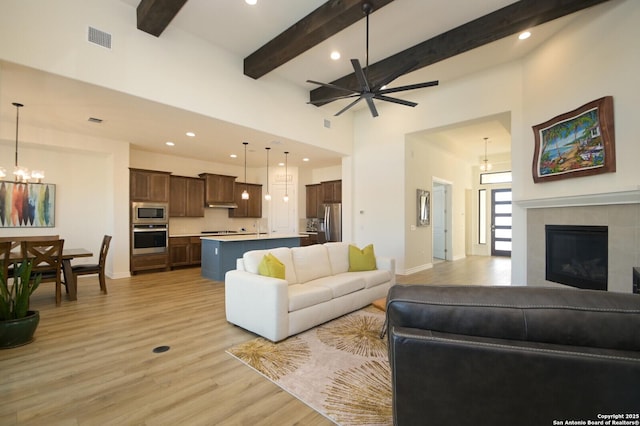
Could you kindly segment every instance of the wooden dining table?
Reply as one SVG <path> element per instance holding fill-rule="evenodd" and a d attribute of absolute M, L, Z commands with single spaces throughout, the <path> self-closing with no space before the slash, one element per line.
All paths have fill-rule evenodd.
<path fill-rule="evenodd" d="M 74 258 L 89 257 L 93 256 L 92 252 L 83 248 L 63 248 L 61 269 L 64 276 L 64 280 L 67 290 L 69 300 L 73 301 L 77 300 L 77 280 L 72 270 L 71 262 Z M 21 252 L 11 252 L 10 261 L 17 262 L 23 259 Z"/>

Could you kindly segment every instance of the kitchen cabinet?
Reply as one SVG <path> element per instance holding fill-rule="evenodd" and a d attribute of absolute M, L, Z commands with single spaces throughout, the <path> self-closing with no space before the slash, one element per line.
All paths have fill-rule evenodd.
<path fill-rule="evenodd" d="M 170 189 L 170 172 L 157 171 L 137 169 L 130 169 L 130 201 L 155 202 L 169 203 L 169 195 Z"/>
<path fill-rule="evenodd" d="M 181 237 L 169 237 L 169 248 L 170 266 L 172 267 L 183 266 L 198 266 L 201 262 L 201 242 L 200 237 L 186 236 Z"/>
<path fill-rule="evenodd" d="M 170 176 L 170 200 L 169 213 L 170 217 L 204 217 L 204 203 L 205 181 L 199 178 L 176 176 Z"/>
<path fill-rule="evenodd" d="M 235 192 L 234 201 L 238 207 L 234 209 L 229 209 L 228 217 L 233 218 L 239 218 L 243 217 L 248 218 L 262 218 L 262 185 L 256 184 L 236 182 L 234 192 Z M 242 193 L 246 189 L 249 194 L 249 200 L 242 200 Z"/>
<path fill-rule="evenodd" d="M 131 272 L 135 273 L 141 271 L 163 269 L 167 269 L 169 265 L 169 258 L 166 252 L 161 254 L 154 254 L 136 255 L 132 255 L 130 259 L 130 268 Z"/>
<path fill-rule="evenodd" d="M 323 197 L 320 184 L 312 184 L 310 185 L 306 185 L 306 218 L 318 218 L 318 210 L 323 202 Z"/>
<path fill-rule="evenodd" d="M 198 175 L 205 180 L 205 205 L 213 205 L 211 206 L 228 204 L 230 205 L 234 203 L 234 192 L 235 188 L 234 185 L 236 177 L 234 176 L 219 175 L 215 174 L 203 173 Z"/>
<path fill-rule="evenodd" d="M 307 246 L 311 245 L 318 244 L 318 238 L 317 234 L 301 234 L 301 238 L 300 243 L 301 246 Z"/>
<path fill-rule="evenodd" d="M 342 180 L 335 180 L 322 182 L 321 181 L 322 199 L 324 203 L 341 203 L 342 184 Z"/>

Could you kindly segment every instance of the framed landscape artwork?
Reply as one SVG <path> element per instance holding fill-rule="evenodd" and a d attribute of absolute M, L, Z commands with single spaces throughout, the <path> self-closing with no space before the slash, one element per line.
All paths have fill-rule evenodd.
<path fill-rule="evenodd" d="M 55 184 L 23 183 L 4 181 L 0 181 L 0 228 L 55 227 L 55 192 L 56 188 Z"/>
<path fill-rule="evenodd" d="M 593 101 L 577 109 L 558 116 L 533 127 L 535 139 L 535 148 L 532 168 L 534 183 L 550 181 L 573 177 L 585 176 L 616 171 L 615 157 L 615 141 L 613 115 L 613 97 L 607 96 Z"/>

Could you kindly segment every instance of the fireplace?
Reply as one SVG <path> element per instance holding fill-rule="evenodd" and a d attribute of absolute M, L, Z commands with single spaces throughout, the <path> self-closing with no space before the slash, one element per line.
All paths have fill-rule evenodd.
<path fill-rule="evenodd" d="M 546 251 L 546 280 L 583 289 L 608 290 L 607 280 L 608 274 L 608 226 L 545 225 Z"/>

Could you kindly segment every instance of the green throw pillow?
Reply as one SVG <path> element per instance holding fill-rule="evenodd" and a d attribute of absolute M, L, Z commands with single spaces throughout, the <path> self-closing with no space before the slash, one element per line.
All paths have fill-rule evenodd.
<path fill-rule="evenodd" d="M 280 261 L 276 257 L 270 253 L 264 256 L 261 262 L 258 267 L 258 272 L 260 275 L 272 277 L 274 278 L 285 279 L 285 265 Z"/>
<path fill-rule="evenodd" d="M 377 270 L 376 262 L 373 245 L 371 244 L 361 249 L 352 245 L 349 246 L 349 272 L 362 271 Z"/>

